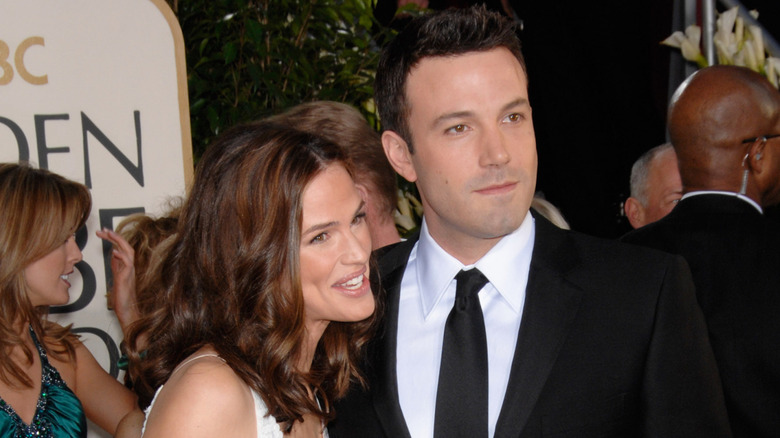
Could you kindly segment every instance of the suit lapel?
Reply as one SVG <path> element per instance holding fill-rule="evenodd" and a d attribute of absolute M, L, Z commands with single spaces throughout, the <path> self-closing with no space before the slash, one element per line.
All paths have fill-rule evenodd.
<path fill-rule="evenodd" d="M 563 245 L 566 234 L 535 213 L 536 226 L 535 245 L 531 265 L 522 320 L 506 394 L 498 420 L 495 437 L 516 437 L 520 435 L 539 397 L 578 309 L 581 297 L 581 290 L 566 279 L 566 273 L 579 263 L 577 256 L 570 251 L 571 246 Z M 380 342 L 375 347 L 375 378 L 371 380 L 374 408 L 388 437 L 410 437 L 400 406 L 398 397 L 396 359 L 398 312 L 400 297 L 400 285 L 409 255 L 419 236 L 415 236 L 383 252 L 379 268 L 382 284 L 386 294 L 385 324 Z"/>
<path fill-rule="evenodd" d="M 409 255 L 417 240 L 418 234 L 408 240 L 396 245 L 382 255 L 379 267 L 382 285 L 386 295 L 385 324 L 380 342 L 376 345 L 376 375 L 372 382 L 374 386 L 372 391 L 375 411 L 388 437 L 411 437 L 406 425 L 400 406 L 397 386 L 396 353 L 399 303 L 400 299 L 400 286 Z"/>
<path fill-rule="evenodd" d="M 506 394 L 497 424 L 495 437 L 519 437 L 539 397 L 579 307 L 582 290 L 565 279 L 565 274 L 576 262 L 576 255 L 562 249 L 561 244 L 566 237 L 564 233 L 535 213 L 536 223 L 535 245 L 531 265 L 523 314 Z"/>

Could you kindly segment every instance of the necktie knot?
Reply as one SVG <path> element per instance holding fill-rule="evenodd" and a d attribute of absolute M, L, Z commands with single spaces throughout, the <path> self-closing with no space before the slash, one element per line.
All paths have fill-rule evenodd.
<path fill-rule="evenodd" d="M 476 268 L 468 270 L 462 270 L 455 276 L 456 282 L 456 300 L 462 298 L 474 296 L 488 283 L 488 279 Z"/>

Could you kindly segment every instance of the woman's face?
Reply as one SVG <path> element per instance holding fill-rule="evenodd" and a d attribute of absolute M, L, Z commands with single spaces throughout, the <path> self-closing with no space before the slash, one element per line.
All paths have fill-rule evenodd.
<path fill-rule="evenodd" d="M 369 260 L 371 249 L 371 241 L 365 217 L 365 205 L 348 172 L 339 164 L 333 164 L 317 175 L 303 191 L 302 230 L 300 249 L 300 268 L 307 329 L 312 333 L 321 333 L 330 321 L 350 322 L 363 320 L 371 315 L 374 309 L 374 300 L 369 283 Z"/>
<path fill-rule="evenodd" d="M 29 298 L 33 306 L 64 305 L 69 301 L 69 290 L 70 284 L 67 277 L 74 271 L 74 265 L 82 259 L 82 254 L 75 241 L 74 237 L 70 236 L 65 242 L 43 257 L 29 264 L 23 271 L 28 289 Z"/>

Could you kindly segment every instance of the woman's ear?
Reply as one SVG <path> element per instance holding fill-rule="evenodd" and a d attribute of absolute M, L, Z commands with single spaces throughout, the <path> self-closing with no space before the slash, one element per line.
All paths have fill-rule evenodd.
<path fill-rule="evenodd" d="M 381 138 L 383 147 L 388 160 L 395 171 L 408 181 L 415 182 L 417 177 L 411 158 L 411 154 L 407 142 L 399 135 L 393 131 L 383 131 Z"/>

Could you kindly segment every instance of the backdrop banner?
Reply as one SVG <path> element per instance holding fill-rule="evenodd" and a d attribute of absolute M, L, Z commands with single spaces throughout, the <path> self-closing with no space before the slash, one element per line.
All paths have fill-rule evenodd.
<path fill-rule="evenodd" d="M 28 161 L 37 167 L 45 168 L 87 185 L 93 197 L 93 208 L 85 229 L 77 231 L 77 242 L 84 256 L 71 280 L 69 305 L 50 309 L 51 318 L 65 324 L 71 323 L 102 366 L 116 377 L 120 375 L 116 366 L 122 334 L 114 314 L 107 309 L 105 296 L 110 279 L 110 247 L 94 234 L 103 227 L 112 228 L 129 213 L 142 212 L 157 215 L 167 209 L 169 201 L 183 195 L 193 172 L 183 37 L 176 17 L 163 0 L 11 0 L 0 3 L 0 162 Z M 95 427 L 91 425 L 91 436 L 101 436 Z"/>

